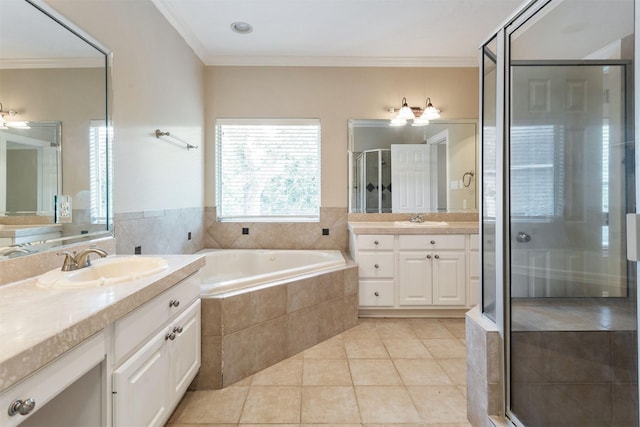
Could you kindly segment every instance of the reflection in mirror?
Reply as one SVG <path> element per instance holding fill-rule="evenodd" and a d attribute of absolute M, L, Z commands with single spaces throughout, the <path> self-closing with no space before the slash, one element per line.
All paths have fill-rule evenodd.
<path fill-rule="evenodd" d="M 349 209 L 350 213 L 401 213 L 472 211 L 476 209 L 476 180 L 477 122 L 472 120 L 432 121 L 430 125 L 422 127 L 407 126 L 399 127 L 389 126 L 389 120 L 349 120 L 349 152 L 351 169 L 350 174 Z"/>
<path fill-rule="evenodd" d="M 69 242 L 101 237 L 109 233 L 112 218 L 110 202 L 111 132 L 107 132 L 109 95 L 109 59 L 108 51 L 41 1 L 3 0 L 0 4 L 0 101 L 6 111 L 13 110 L 11 114 L 3 114 L 4 124 L 0 124 L 0 255 L 30 253 Z M 59 200 L 68 200 L 61 196 L 68 196 L 70 215 L 62 218 Z M 28 123 L 28 129 L 15 127 L 17 121 Z"/>

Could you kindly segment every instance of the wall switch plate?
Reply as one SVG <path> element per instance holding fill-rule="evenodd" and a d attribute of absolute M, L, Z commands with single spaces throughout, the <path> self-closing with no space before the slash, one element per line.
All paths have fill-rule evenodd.
<path fill-rule="evenodd" d="M 323 228 L 322 231 L 322 235 L 326 235 L 325 236 L 330 234 L 329 231 L 329 229 L 327 228 Z"/>
<path fill-rule="evenodd" d="M 248 235 L 249 233 L 249 228 L 245 227 L 243 227 L 242 230 L 242 234 L 244 235 Z"/>
<path fill-rule="evenodd" d="M 141 248 L 141 246 L 136 246 L 134 249 L 134 254 L 139 255 L 142 253 Z"/>

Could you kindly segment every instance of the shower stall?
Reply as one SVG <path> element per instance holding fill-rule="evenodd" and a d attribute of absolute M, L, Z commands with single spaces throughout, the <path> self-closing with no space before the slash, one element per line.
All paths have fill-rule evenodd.
<path fill-rule="evenodd" d="M 517 426 L 638 426 L 637 262 L 627 250 L 627 240 L 636 240 L 627 227 L 627 214 L 636 214 L 636 157 L 634 120 L 634 0 L 532 0 L 516 13 L 482 46 L 481 68 L 482 184 L 482 315 L 499 330 L 503 380 L 499 384 L 503 399 L 497 414 L 506 417 Z"/>
<path fill-rule="evenodd" d="M 354 193 L 353 208 L 354 212 L 365 213 L 388 213 L 392 212 L 391 159 L 391 149 L 373 149 L 364 151 L 357 155 L 354 160 Z"/>

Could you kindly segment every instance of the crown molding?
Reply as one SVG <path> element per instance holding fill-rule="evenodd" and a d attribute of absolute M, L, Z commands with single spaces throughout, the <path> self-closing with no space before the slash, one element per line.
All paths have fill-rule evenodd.
<path fill-rule="evenodd" d="M 104 57 L 94 58 L 47 58 L 27 59 L 23 58 L 19 59 L 0 59 L 0 69 L 33 69 L 56 68 L 104 68 L 105 64 L 105 60 Z"/>
<path fill-rule="evenodd" d="M 478 57 L 348 57 L 344 56 L 336 57 L 284 56 L 280 57 L 262 56 L 208 56 L 202 61 L 208 66 L 298 66 L 321 67 L 433 67 L 447 68 L 449 67 L 478 68 Z"/>

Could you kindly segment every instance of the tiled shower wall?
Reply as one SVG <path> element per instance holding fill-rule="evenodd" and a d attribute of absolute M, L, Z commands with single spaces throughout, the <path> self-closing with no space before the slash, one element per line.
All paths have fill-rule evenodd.
<path fill-rule="evenodd" d="M 221 249 L 263 248 L 276 249 L 333 249 L 348 251 L 347 208 L 320 208 L 320 222 L 285 223 L 269 222 L 244 223 L 228 222 L 216 222 L 216 207 L 207 207 L 125 213 L 116 213 L 115 218 L 115 235 L 117 239 L 117 246 L 116 250 L 118 254 L 133 254 L 136 247 L 140 246 L 142 254 L 187 254 L 194 253 L 203 248 Z M 243 234 L 243 228 L 247 229 L 248 234 Z M 187 238 L 191 232 L 191 241 Z"/>

